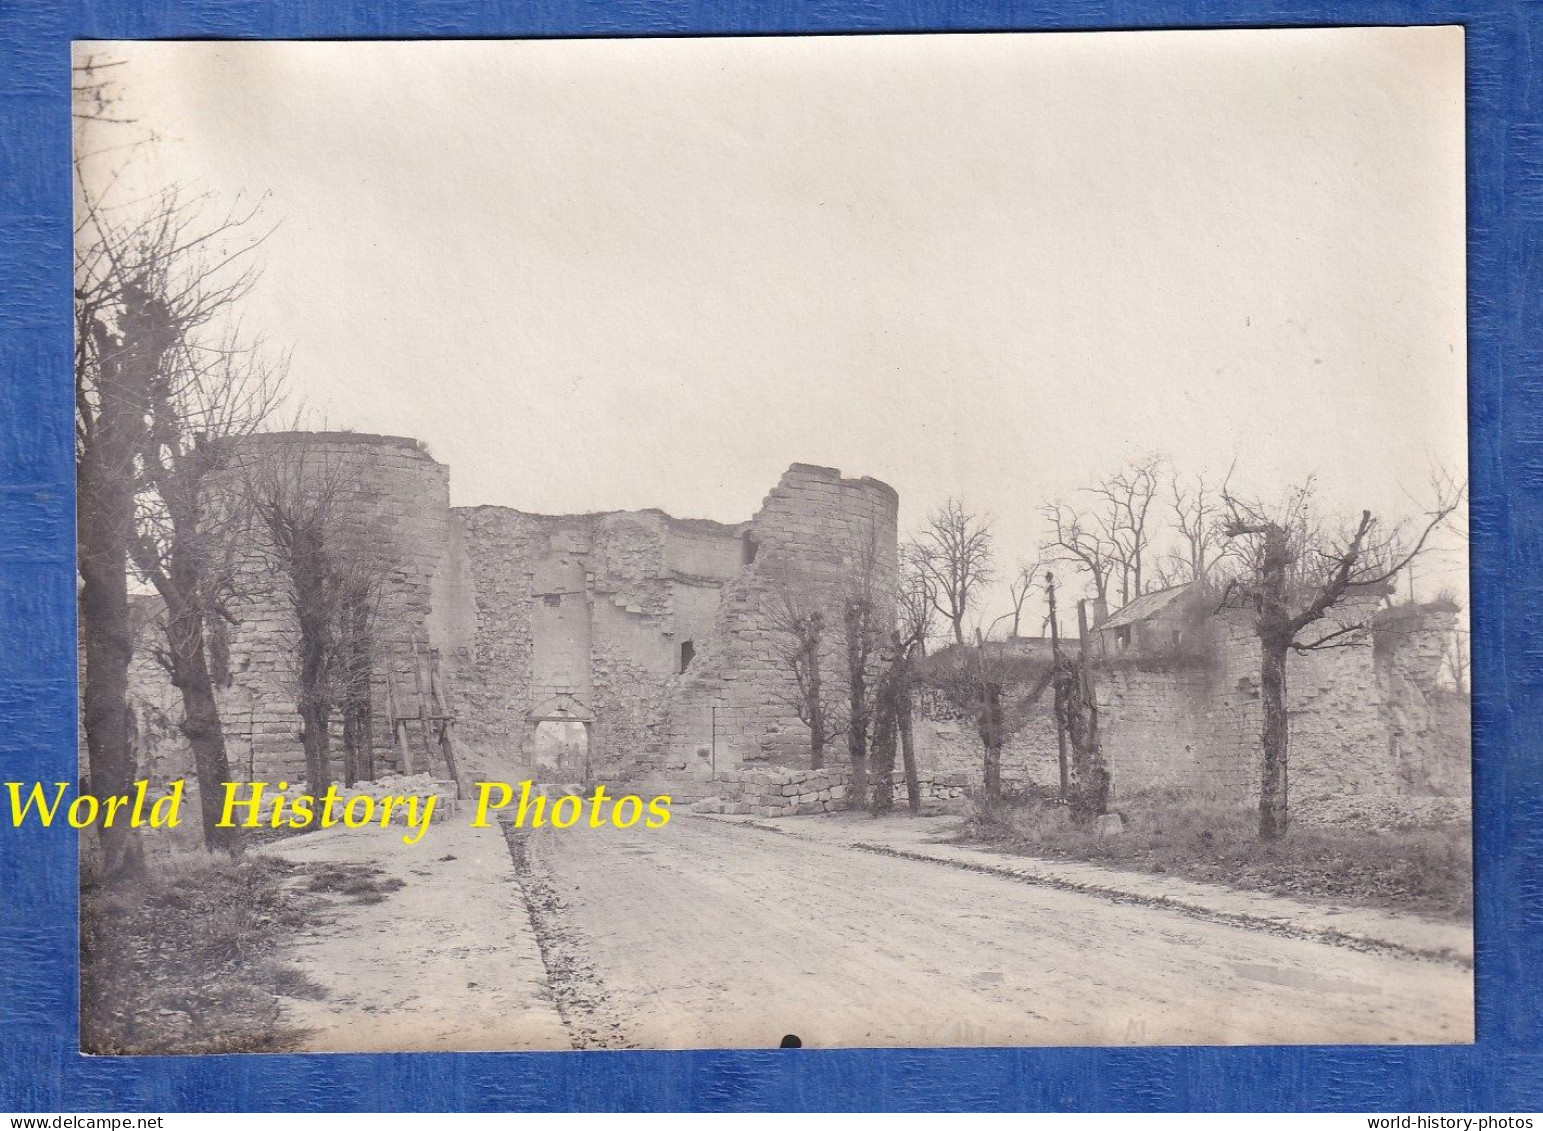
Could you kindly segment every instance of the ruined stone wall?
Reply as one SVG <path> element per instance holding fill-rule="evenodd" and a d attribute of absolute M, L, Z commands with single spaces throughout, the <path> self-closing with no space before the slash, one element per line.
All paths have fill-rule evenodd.
<path fill-rule="evenodd" d="M 492 506 L 455 511 L 465 620 L 473 629 L 456 647 L 456 683 L 462 702 L 460 729 L 477 765 L 514 774 L 532 768 L 532 732 L 541 719 L 575 718 L 590 725 L 591 776 L 634 777 L 657 768 L 660 747 L 659 728 L 666 700 L 679 675 L 682 643 L 694 643 L 711 629 L 724 580 L 741 569 L 742 529 L 716 523 L 675 519 L 658 511 L 544 517 Z"/>
<path fill-rule="evenodd" d="M 1407 614 L 1378 616 L 1378 627 L 1356 646 L 1290 655 L 1287 664 L 1291 801 L 1306 816 L 1350 798 L 1467 797 L 1470 768 L 1467 697 L 1440 686 L 1438 675 L 1452 614 L 1423 608 Z M 1211 625 L 1212 645 L 1205 656 L 1113 658 L 1096 666 L 1093 675 L 1102 744 L 1118 796 L 1155 789 L 1179 789 L 1198 799 L 1224 804 L 1255 805 L 1262 767 L 1258 643 L 1242 617 L 1217 616 Z M 936 774 L 966 774 L 973 784 L 981 779 L 981 750 L 971 722 L 934 697 L 922 698 L 916 728 L 920 763 Z M 1053 786 L 1058 777 L 1053 714 L 1046 708 L 1010 737 L 1003 751 L 1003 781 Z"/>
<path fill-rule="evenodd" d="M 984 751 L 973 721 L 938 693 L 921 688 L 914 697 L 913 731 L 918 768 L 937 781 L 954 786 L 979 786 L 984 773 Z M 1007 788 L 1031 786 L 1041 789 L 1056 789 L 1059 784 L 1059 753 L 1051 696 L 1047 689 L 1034 709 L 1010 732 L 1002 749 L 1001 778 Z"/>
<path fill-rule="evenodd" d="M 703 774 L 713 766 L 720 772 L 752 762 L 807 767 L 811 753 L 807 726 L 797 718 L 794 674 L 779 655 L 786 641 L 776 625 L 775 605 L 790 587 L 801 599 L 824 608 L 832 639 L 841 630 L 840 599 L 855 586 L 869 583 L 875 593 L 889 593 L 897 573 L 897 494 L 878 480 L 844 478 L 834 469 L 795 463 L 766 498 L 747 531 L 754 555 L 725 586 L 711 628 L 669 701 L 658 762 L 647 768 L 662 775 Z"/>

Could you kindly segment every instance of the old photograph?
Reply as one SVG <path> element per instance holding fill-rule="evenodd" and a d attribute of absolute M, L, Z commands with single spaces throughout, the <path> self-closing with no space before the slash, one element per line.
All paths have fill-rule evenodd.
<path fill-rule="evenodd" d="M 80 1047 L 93 1054 L 752 1048 L 1467 1043 L 1474 1036 L 1463 39 L 1459 26 L 1274 30 L 376 42 L 78 42 L 73 52 L 75 373 L 80 701 L 80 779 L 12 795 L 15 816 L 80 830 Z"/>

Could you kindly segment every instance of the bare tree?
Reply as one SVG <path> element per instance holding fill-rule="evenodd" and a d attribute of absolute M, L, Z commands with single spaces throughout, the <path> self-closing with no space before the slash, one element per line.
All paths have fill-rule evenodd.
<path fill-rule="evenodd" d="M 1069 564 L 1087 574 L 1096 599 L 1107 604 L 1110 579 L 1119 563 L 1119 549 L 1103 531 L 1103 526 L 1090 515 L 1073 510 L 1068 504 L 1057 502 L 1044 505 L 1041 512 L 1051 529 L 1051 536 L 1041 549 L 1042 560 Z"/>
<path fill-rule="evenodd" d="M 1455 691 L 1467 695 L 1470 691 L 1471 649 L 1470 633 L 1462 629 L 1454 629 L 1450 634 L 1443 653 L 1443 659 Z"/>
<path fill-rule="evenodd" d="M 303 434 L 282 434 L 265 443 L 266 450 L 247 461 L 246 490 L 252 511 L 265 532 L 265 548 L 272 574 L 282 580 L 295 621 L 295 687 L 309 790 L 320 793 L 332 782 L 330 727 L 335 707 L 345 705 L 345 723 L 350 694 L 368 691 L 369 671 L 359 672 L 361 646 L 368 650 L 371 626 L 388 567 L 360 524 L 362 493 L 346 460 L 330 456 L 322 446 Z M 347 771 L 358 772 L 357 753 L 351 750 Z"/>
<path fill-rule="evenodd" d="M 926 655 L 926 643 L 931 633 L 935 603 L 932 599 L 926 575 L 917 569 L 914 562 L 903 560 L 896 600 L 896 636 L 893 642 L 897 668 L 894 674 L 892 705 L 897 721 L 904 776 L 907 789 L 908 807 L 913 816 L 920 814 L 920 787 L 914 740 L 914 691 L 917 663 Z"/>
<path fill-rule="evenodd" d="M 158 298 L 138 280 L 140 265 L 115 261 L 100 239 L 93 238 L 85 163 L 93 150 L 96 128 L 117 123 L 112 82 L 103 72 L 122 63 L 90 56 L 72 66 L 74 137 L 73 184 L 77 214 L 74 248 L 75 351 L 74 356 L 78 598 L 82 661 L 81 705 L 90 789 L 99 796 L 128 792 L 135 776 L 133 722 L 127 696 L 134 635 L 129 596 L 129 547 L 133 531 L 137 459 L 145 430 L 148 387 L 169 344 L 158 330 Z M 143 856 L 128 827 L 117 823 L 100 829 L 103 872 L 112 878 L 142 871 Z"/>
<path fill-rule="evenodd" d="M 1095 513 L 1111 546 L 1121 582 L 1121 603 L 1126 603 L 1145 592 L 1146 570 L 1156 526 L 1152 512 L 1161 484 L 1162 457 L 1154 455 L 1135 461 L 1087 491 L 1099 501 Z"/>
<path fill-rule="evenodd" d="M 110 71 L 122 63 L 88 53 L 72 67 L 76 142 L 73 164 L 75 195 L 76 400 L 82 638 L 87 670 L 84 693 L 88 753 L 94 786 L 120 793 L 134 774 L 125 696 L 130 647 L 120 641 L 130 571 L 154 588 L 165 606 L 165 641 L 154 650 L 183 699 L 181 730 L 192 749 L 207 847 L 235 847 L 237 833 L 217 826 L 222 786 L 230 775 L 206 637 L 208 618 L 228 616 L 230 544 L 221 528 L 231 517 L 211 508 L 206 488 L 232 449 L 224 442 L 260 425 L 278 394 L 279 368 L 266 363 L 256 345 L 242 343 L 231 313 L 257 277 L 252 255 L 264 237 L 253 230 L 254 208 L 214 212 L 206 198 L 183 199 L 175 189 L 129 192 L 119 187 L 131 167 L 118 157 L 134 154 L 149 139 L 133 130 L 120 146 L 96 137 L 103 127 L 135 124 L 119 114 Z M 109 830 L 103 838 L 108 857 L 122 855 L 121 836 Z"/>
<path fill-rule="evenodd" d="M 154 309 L 167 345 L 148 384 L 131 557 L 135 570 L 164 601 L 166 640 L 158 655 L 183 699 L 182 732 L 190 743 L 199 790 L 206 846 L 234 849 L 238 830 L 219 827 L 221 792 L 230 773 L 205 634 L 210 618 L 229 618 L 234 585 L 233 535 L 240 522 L 230 506 L 231 498 L 211 499 L 210 486 L 235 452 L 231 443 L 264 421 L 278 394 L 281 372 L 264 360 L 259 349 L 227 334 L 215 339 L 204 330 L 243 294 L 254 275 L 234 261 L 253 245 L 239 234 L 251 215 L 227 216 L 205 223 L 197 206 L 182 206 L 171 193 L 158 201 L 156 223 L 143 231 L 134 252 L 117 258 L 149 268 L 145 281 L 163 298 Z M 220 246 L 221 237 L 233 238 L 235 251 Z"/>
<path fill-rule="evenodd" d="M 1042 559 L 1070 564 L 1087 573 L 1097 600 L 1108 603 L 1110 583 L 1117 578 L 1122 605 L 1145 591 L 1154 555 L 1153 544 L 1159 529 L 1153 510 L 1161 486 L 1164 458 L 1153 454 L 1137 461 L 1078 493 L 1088 499 L 1087 506 L 1076 507 L 1060 502 L 1048 504 L 1040 511 L 1051 528 L 1051 536 L 1042 549 Z"/>
<path fill-rule="evenodd" d="M 882 670 L 881 649 L 894 628 L 894 594 L 880 567 L 877 544 L 871 538 L 854 549 L 855 566 L 840 600 L 845 665 L 843 673 L 846 704 L 845 730 L 851 773 L 848 806 L 853 809 L 865 808 L 869 802 L 870 737 L 874 717 L 876 685 Z M 893 789 L 888 775 L 875 787 Z"/>
<path fill-rule="evenodd" d="M 974 645 L 953 645 L 915 664 L 915 681 L 939 694 L 972 725 L 981 744 L 983 794 L 988 804 L 995 804 L 1002 797 L 1002 755 L 1007 742 L 1032 716 L 1051 679 L 1053 666 L 1040 657 L 1014 656 L 978 633 Z"/>
<path fill-rule="evenodd" d="M 922 528 L 908 548 L 907 554 L 928 579 L 931 598 L 937 611 L 950 623 L 956 643 L 965 643 L 964 622 L 969 611 L 978 604 L 982 592 L 994 580 L 991 523 L 989 518 L 969 513 L 958 498 L 950 498 L 944 505 L 929 514 Z"/>
<path fill-rule="evenodd" d="M 1170 493 L 1169 504 L 1178 541 L 1178 549 L 1169 556 L 1170 580 L 1176 582 L 1204 582 L 1218 562 L 1231 552 L 1231 545 L 1224 531 L 1227 509 L 1220 490 L 1208 482 L 1204 474 L 1196 473 L 1186 484 L 1176 471 L 1169 481 Z"/>
<path fill-rule="evenodd" d="M 1327 530 L 1315 512 L 1313 482 L 1293 491 L 1279 508 L 1241 500 L 1224 486 L 1222 496 L 1229 514 L 1223 531 L 1239 550 L 1240 566 L 1223 591 L 1222 605 L 1246 610 L 1261 647 L 1260 681 L 1263 716 L 1259 837 L 1264 840 L 1280 839 L 1288 829 L 1287 777 L 1289 750 L 1287 703 L 1287 655 L 1362 643 L 1383 588 L 1425 550 L 1433 533 L 1450 519 L 1460 504 L 1465 491 L 1443 475 L 1434 483 L 1433 502 L 1420 520 L 1385 528 L 1365 509 L 1356 521 L 1337 531 Z M 1358 593 L 1370 598 L 1356 602 Z"/>
<path fill-rule="evenodd" d="M 872 754 L 875 781 L 882 785 L 874 790 L 869 807 L 876 816 L 893 810 L 892 782 L 897 745 L 901 754 L 909 809 L 913 816 L 920 813 L 920 787 L 914 746 L 912 689 L 915 663 L 924 653 L 934 607 L 928 596 L 926 578 L 907 571 L 900 580 L 895 601 L 895 626 L 879 652 L 879 673 L 874 696 L 874 720 Z"/>
<path fill-rule="evenodd" d="M 1031 593 L 1041 586 L 1040 576 L 1043 572 L 1044 559 L 1040 558 L 1031 563 L 1020 562 L 1015 576 L 1009 584 L 1009 596 L 1012 608 L 1011 636 L 1015 638 L 1019 636 L 1023 609 Z"/>
<path fill-rule="evenodd" d="M 811 768 L 823 768 L 827 743 L 841 732 L 836 712 L 828 701 L 832 690 L 826 677 L 829 628 L 827 615 L 813 595 L 793 581 L 785 579 L 771 599 L 768 610 L 770 622 L 777 635 L 773 648 L 783 670 L 791 675 L 793 680 L 788 701 L 797 716 L 810 730 Z"/>

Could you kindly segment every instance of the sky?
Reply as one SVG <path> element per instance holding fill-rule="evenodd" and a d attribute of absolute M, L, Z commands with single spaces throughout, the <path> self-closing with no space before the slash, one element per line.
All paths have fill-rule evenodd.
<path fill-rule="evenodd" d="M 883 479 L 900 492 L 903 533 L 951 495 L 992 519 L 1001 570 L 1033 557 L 1045 530 L 1038 509 L 1151 452 L 1185 472 L 1202 471 L 1268 498 L 1315 474 L 1326 507 L 1392 516 L 1414 511 L 1435 465 L 1466 475 L 1462 29 L 1370 29 L 406 43 L 148 43 L 90 46 L 117 59 L 118 115 L 156 134 L 120 186 L 176 185 L 219 201 L 256 201 L 273 231 L 261 248 L 263 277 L 240 311 L 245 329 L 290 354 L 290 392 L 308 424 L 417 437 L 450 469 L 452 501 L 554 513 L 659 507 L 679 516 L 745 521 L 792 461 Z M 1420 586 L 1466 589 L 1464 549 L 1450 538 Z"/>

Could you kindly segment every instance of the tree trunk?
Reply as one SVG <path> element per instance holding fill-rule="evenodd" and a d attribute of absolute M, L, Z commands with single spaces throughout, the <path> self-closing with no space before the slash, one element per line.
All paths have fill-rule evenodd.
<path fill-rule="evenodd" d="M 905 777 L 909 810 L 913 816 L 920 814 L 921 802 L 919 779 L 914 747 L 910 662 L 908 658 L 903 664 L 897 697 L 897 711 L 901 751 Z"/>
<path fill-rule="evenodd" d="M 317 796 L 321 795 L 331 782 L 329 725 L 330 721 L 330 711 L 326 703 L 307 696 L 299 706 L 302 720 L 301 737 L 304 751 L 308 791 Z"/>
<path fill-rule="evenodd" d="M 239 829 L 219 827 L 225 784 L 232 780 L 223 730 L 207 656 L 203 615 L 197 608 L 173 598 L 167 609 L 167 636 L 171 681 L 181 694 L 185 715 L 180 727 L 191 747 L 199 793 L 203 835 L 206 848 L 236 852 L 239 848 Z"/>
<path fill-rule="evenodd" d="M 1288 826 L 1288 759 L 1289 739 L 1286 703 L 1286 666 L 1288 650 L 1284 644 L 1263 641 L 1261 648 L 1261 697 L 1263 710 L 1262 745 L 1262 780 L 1261 785 L 1259 835 L 1262 840 L 1278 840 L 1286 834 Z"/>
<path fill-rule="evenodd" d="M 314 795 L 320 796 L 331 782 L 330 755 L 330 701 L 328 689 L 325 628 L 313 623 L 314 617 L 302 617 L 300 625 L 300 670 L 298 708 L 302 720 L 301 737 L 305 758 L 308 790 Z"/>
<path fill-rule="evenodd" d="M 870 810 L 876 816 L 892 812 L 894 798 L 893 777 L 898 734 L 898 715 L 896 699 L 899 661 L 897 659 L 881 678 L 877 691 L 872 746 L 872 783 Z"/>
<path fill-rule="evenodd" d="M 196 654 L 185 661 L 177 660 L 178 669 L 172 679 L 182 694 L 185 716 L 180 728 L 191 745 L 200 797 L 200 807 L 206 848 L 236 852 L 239 848 L 239 829 L 219 826 L 225 784 L 232 779 L 220 715 L 201 643 Z"/>
<path fill-rule="evenodd" d="M 989 745 L 984 748 L 984 762 L 983 773 L 985 796 L 993 803 L 1001 800 L 1001 781 L 1000 777 L 1001 755 L 1001 745 Z"/>
<path fill-rule="evenodd" d="M 1001 795 L 1001 753 L 1004 740 L 1004 726 L 1000 702 L 1000 686 L 988 681 L 981 685 L 981 700 L 978 728 L 984 751 L 983 768 L 983 785 L 986 798 L 991 803 L 999 802 Z"/>
<path fill-rule="evenodd" d="M 133 432 L 117 415 L 118 401 L 106 395 L 92 443 L 82 447 L 77 456 L 78 518 L 79 621 L 83 662 L 81 704 L 91 793 L 100 799 L 130 791 L 136 771 L 128 697 L 128 674 L 133 652 L 133 633 L 128 593 L 128 547 L 133 524 Z M 143 871 L 142 850 L 125 822 L 98 829 L 105 877 L 136 875 Z"/>
<path fill-rule="evenodd" d="M 861 740 L 852 739 L 849 745 L 849 756 L 851 768 L 851 775 L 849 786 L 848 809 L 856 811 L 866 808 L 868 795 L 868 779 L 866 753 L 863 748 L 864 744 Z"/>
<path fill-rule="evenodd" d="M 863 602 L 849 601 L 844 611 L 848 678 L 848 748 L 851 767 L 848 808 L 854 810 L 866 808 L 868 801 L 868 736 L 869 714 L 867 679 L 868 650 L 865 646 L 870 610 Z"/>
<path fill-rule="evenodd" d="M 359 778 L 358 755 L 358 736 L 356 728 L 356 720 L 351 705 L 344 707 L 343 716 L 343 741 L 344 745 L 343 762 L 343 781 L 345 786 L 352 787 Z"/>
<path fill-rule="evenodd" d="M 126 552 L 97 544 L 99 531 L 87 532 L 88 521 L 82 524 L 80 556 L 81 566 L 80 627 L 84 660 L 82 706 L 91 794 L 99 798 L 130 792 L 135 774 L 135 762 L 127 699 L 129 666 L 132 656 L 132 634 L 128 603 Z M 135 876 L 143 871 L 142 849 L 127 824 L 118 822 L 98 830 L 105 877 Z"/>
<path fill-rule="evenodd" d="M 1087 696 L 1087 686 L 1077 663 L 1064 655 L 1056 660 L 1052 675 L 1058 726 L 1070 748 L 1067 797 L 1073 822 L 1082 824 L 1106 812 L 1111 782 L 1096 735 L 1096 713 Z"/>
<path fill-rule="evenodd" d="M 818 639 L 810 652 L 808 660 L 808 683 L 809 693 L 808 712 L 811 737 L 811 769 L 823 769 L 825 758 L 825 744 L 826 740 L 822 680 L 819 658 Z"/>
<path fill-rule="evenodd" d="M 343 662 L 345 669 L 345 689 L 343 705 L 344 779 L 346 785 L 352 786 L 360 779 L 373 780 L 373 766 L 371 700 L 373 665 L 370 652 L 371 644 L 369 606 L 365 597 L 356 595 L 343 608 L 345 642 Z"/>

